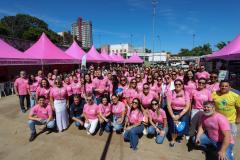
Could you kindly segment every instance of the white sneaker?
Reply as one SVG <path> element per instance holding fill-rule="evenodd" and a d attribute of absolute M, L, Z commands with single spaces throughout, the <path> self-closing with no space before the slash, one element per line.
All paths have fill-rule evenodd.
<path fill-rule="evenodd" d="M 91 134 L 88 130 L 87 133 L 89 136 Z"/>
<path fill-rule="evenodd" d="M 143 133 L 145 135 L 149 134 L 147 133 L 147 129 L 145 128 L 144 128 Z"/>
<path fill-rule="evenodd" d="M 185 136 L 186 141 L 189 141 L 190 137 L 191 136 Z"/>

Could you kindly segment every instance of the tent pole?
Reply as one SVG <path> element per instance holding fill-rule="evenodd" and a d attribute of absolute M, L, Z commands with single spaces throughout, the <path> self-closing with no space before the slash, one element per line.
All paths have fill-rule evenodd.
<path fill-rule="evenodd" d="M 43 74 L 44 72 L 43 60 L 41 58 L 41 65 Z"/>

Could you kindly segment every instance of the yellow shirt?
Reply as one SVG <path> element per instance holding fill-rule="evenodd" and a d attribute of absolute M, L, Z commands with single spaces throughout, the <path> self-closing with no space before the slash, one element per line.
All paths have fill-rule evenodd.
<path fill-rule="evenodd" d="M 230 123 L 235 123 L 236 121 L 237 114 L 236 109 L 236 107 L 240 107 L 237 103 L 237 98 L 238 100 L 239 95 L 231 91 L 230 90 L 227 94 L 219 95 L 218 96 L 217 92 L 213 92 L 212 95 L 213 99 L 215 103 L 216 109 L 216 111 L 222 114 L 228 119 Z M 240 104 L 240 102 L 238 103 Z"/>

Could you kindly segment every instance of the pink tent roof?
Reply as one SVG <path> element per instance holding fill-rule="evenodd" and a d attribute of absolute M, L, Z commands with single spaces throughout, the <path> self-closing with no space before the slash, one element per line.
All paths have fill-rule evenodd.
<path fill-rule="evenodd" d="M 93 57 L 95 62 L 96 61 L 98 63 L 106 61 L 98 52 L 94 46 L 93 45 L 87 54 L 87 61 L 91 59 L 91 61 Z"/>
<path fill-rule="evenodd" d="M 31 57 L 24 54 L 13 47 L 11 46 L 7 43 L 1 39 L 0 40 L 0 65 L 28 65 L 37 64 L 37 60 L 33 60 L 33 57 L 31 60 Z"/>
<path fill-rule="evenodd" d="M 112 62 L 113 60 L 112 59 L 104 49 L 101 53 L 101 56 L 108 62 Z"/>
<path fill-rule="evenodd" d="M 118 57 L 115 53 L 110 53 L 110 55 L 109 55 L 112 59 L 112 61 L 116 63 L 120 63 L 121 62 Z"/>
<path fill-rule="evenodd" d="M 209 59 L 219 58 L 226 59 L 234 59 L 238 57 L 239 59 L 240 55 L 240 35 L 238 35 L 238 36 L 223 48 L 220 50 L 215 52 L 210 55 L 206 56 L 208 60 Z"/>
<path fill-rule="evenodd" d="M 66 54 L 76 59 L 81 60 L 84 54 L 85 55 L 86 54 L 82 48 L 80 47 L 79 46 L 75 41 L 74 41 L 70 47 L 65 51 Z"/>
<path fill-rule="evenodd" d="M 117 54 L 117 56 L 120 62 L 123 63 L 125 62 L 125 59 L 119 54 Z"/>
<path fill-rule="evenodd" d="M 130 58 L 126 60 L 126 63 L 143 63 L 144 61 L 140 58 L 136 52 L 134 53 L 133 54 Z"/>
<path fill-rule="evenodd" d="M 37 42 L 30 47 L 30 48 L 23 53 L 26 54 L 26 55 L 34 57 L 36 59 L 40 59 L 41 61 L 41 63 L 48 64 L 55 64 L 70 63 L 74 63 L 77 61 L 74 58 L 66 54 L 60 49 L 53 44 L 48 38 L 45 33 L 43 33 Z"/>

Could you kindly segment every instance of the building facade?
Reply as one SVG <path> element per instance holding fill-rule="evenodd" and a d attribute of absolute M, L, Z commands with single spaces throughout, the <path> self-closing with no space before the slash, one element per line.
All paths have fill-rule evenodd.
<path fill-rule="evenodd" d="M 109 46 L 109 52 L 111 53 L 115 53 L 119 54 L 119 53 L 125 58 L 126 58 L 128 53 L 132 53 L 134 50 L 133 46 L 127 43 L 125 44 L 113 44 Z"/>
<path fill-rule="evenodd" d="M 90 21 L 86 21 L 81 18 L 83 17 L 79 17 L 76 22 L 72 24 L 71 32 L 74 37 L 80 42 L 80 46 L 84 48 L 91 48 L 92 44 L 93 44 L 92 31 L 92 22 Z"/>

